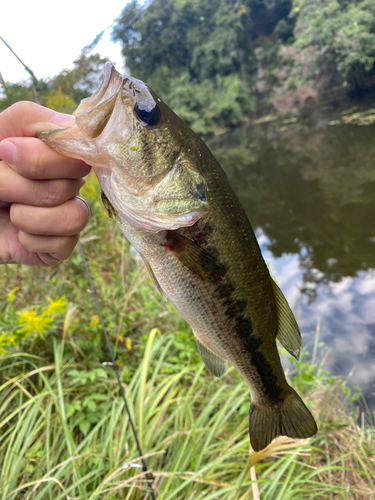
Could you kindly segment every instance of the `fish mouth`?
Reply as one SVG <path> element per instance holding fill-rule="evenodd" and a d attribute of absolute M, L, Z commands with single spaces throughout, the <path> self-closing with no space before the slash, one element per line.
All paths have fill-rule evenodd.
<path fill-rule="evenodd" d="M 36 137 L 41 139 L 57 151 L 63 154 L 81 159 L 96 167 L 108 166 L 108 162 L 104 161 L 97 161 L 91 164 L 89 160 L 97 155 L 96 145 L 94 140 L 102 136 L 104 140 L 107 140 L 105 130 L 109 121 L 116 119 L 117 114 L 115 109 L 122 108 L 123 112 L 122 120 L 125 125 L 124 129 L 131 133 L 131 121 L 128 113 L 125 107 L 121 105 L 123 101 L 122 91 L 124 79 L 120 73 L 119 73 L 110 62 L 105 64 L 103 77 L 97 89 L 90 97 L 83 99 L 73 114 L 75 120 L 73 124 L 65 128 L 60 128 L 37 133 Z"/>
<path fill-rule="evenodd" d="M 77 117 L 83 114 L 91 111 L 98 106 L 107 102 L 117 95 L 122 86 L 124 78 L 122 76 L 109 61 L 104 65 L 104 72 L 102 80 L 97 90 L 90 97 L 83 99 L 73 114 L 73 116 Z"/>

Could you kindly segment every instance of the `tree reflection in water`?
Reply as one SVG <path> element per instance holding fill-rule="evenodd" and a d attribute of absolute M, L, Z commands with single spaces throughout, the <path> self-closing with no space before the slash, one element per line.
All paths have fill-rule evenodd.
<path fill-rule="evenodd" d="M 318 316 L 323 322 L 323 341 L 331 347 L 330 367 L 347 376 L 354 366 L 353 383 L 362 385 L 371 406 L 375 409 L 375 280 L 374 276 L 375 260 L 375 125 L 360 126 L 351 124 L 329 124 L 330 117 L 320 117 L 313 123 L 284 123 L 280 120 L 235 130 L 223 136 L 212 138 L 209 145 L 229 177 L 230 182 L 240 199 L 255 231 L 261 235 L 260 242 L 266 259 L 276 271 L 276 276 L 294 308 L 298 299 L 301 303 L 301 326 L 304 333 L 313 331 Z"/>

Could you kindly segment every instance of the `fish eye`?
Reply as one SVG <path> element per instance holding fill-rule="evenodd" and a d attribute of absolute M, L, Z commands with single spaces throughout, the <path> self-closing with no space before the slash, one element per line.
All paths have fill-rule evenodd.
<path fill-rule="evenodd" d="M 159 107 L 156 103 L 148 99 L 140 99 L 136 104 L 134 108 L 134 112 L 141 121 L 148 125 L 154 125 L 160 120 L 161 114 Z"/>

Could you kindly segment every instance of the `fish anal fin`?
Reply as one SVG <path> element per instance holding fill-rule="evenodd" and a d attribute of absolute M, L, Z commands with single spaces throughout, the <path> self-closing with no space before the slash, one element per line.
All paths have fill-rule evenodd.
<path fill-rule="evenodd" d="M 276 303 L 278 319 L 278 323 L 277 338 L 286 350 L 298 360 L 299 358 L 301 347 L 301 334 L 293 313 L 290 308 L 288 303 L 282 292 L 275 282 L 272 280 L 273 289 Z"/>
<path fill-rule="evenodd" d="M 168 298 L 158 281 L 147 259 L 141 254 L 140 254 L 147 269 L 156 287 L 161 294 L 166 301 Z"/>
<path fill-rule="evenodd" d="M 227 360 L 224 359 L 218 356 L 204 345 L 195 335 L 198 350 L 204 362 L 206 367 L 211 374 L 219 378 L 221 378 L 226 372 L 228 364 Z"/>
<path fill-rule="evenodd" d="M 251 402 L 249 417 L 249 425 L 250 439 L 252 447 L 255 451 L 259 451 L 267 447 L 274 438 L 281 435 L 296 439 L 302 439 L 314 436 L 318 430 L 315 420 L 310 412 L 296 392 L 290 387 L 291 392 L 282 402 L 268 406 L 264 406 Z"/>
<path fill-rule="evenodd" d="M 166 250 L 174 255 L 181 263 L 204 281 L 217 281 L 226 273 L 226 267 L 218 262 L 216 258 L 214 257 L 203 248 L 189 238 L 177 232 L 170 229 L 167 233 L 166 240 L 164 245 Z"/>

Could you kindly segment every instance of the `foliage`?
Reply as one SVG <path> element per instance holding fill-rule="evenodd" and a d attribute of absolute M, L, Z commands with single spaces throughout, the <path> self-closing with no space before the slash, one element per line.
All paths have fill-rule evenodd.
<path fill-rule="evenodd" d="M 197 133 L 205 134 L 206 133 L 220 130 L 220 126 L 235 125 L 240 123 L 248 112 L 255 109 L 255 99 L 248 93 L 237 75 L 217 76 L 213 79 L 209 79 L 205 80 L 201 83 L 190 82 L 189 77 L 187 73 L 183 73 L 180 77 L 176 78 L 175 85 L 171 90 L 169 94 L 169 104 L 176 113 L 187 123 L 192 125 Z"/>
<path fill-rule="evenodd" d="M 375 59 L 375 35 L 374 31 L 375 23 L 375 2 L 371 0 L 359 0 L 351 2 L 332 0 L 294 0 L 292 12 L 297 14 L 297 20 L 295 28 L 296 48 L 314 51 L 315 60 L 313 65 L 308 66 L 306 77 L 314 75 L 318 78 L 325 74 L 329 79 L 328 84 L 351 79 L 355 81 L 361 78 L 361 73 L 373 70 Z"/>
<path fill-rule="evenodd" d="M 91 53 L 90 50 L 83 50 L 81 54 L 73 63 L 73 68 L 70 70 L 63 70 L 57 75 L 50 79 L 50 87 L 57 92 L 60 88 L 62 93 L 71 98 L 75 102 L 77 106 L 82 99 L 88 97 L 98 86 L 102 78 L 104 65 L 109 59 L 103 58 L 98 54 Z"/>
<path fill-rule="evenodd" d="M 374 85 L 375 68 L 375 0 L 356 0 L 352 2 L 341 0 L 294 0 L 290 16 L 296 19 L 294 31 L 294 43 L 290 46 L 282 46 L 281 51 L 282 56 L 279 66 L 276 71 L 280 86 L 276 91 L 276 95 L 292 98 L 294 90 L 303 86 L 320 91 L 332 91 L 332 87 L 338 87 L 342 86 L 352 90 L 362 89 Z"/>
<path fill-rule="evenodd" d="M 310 100 L 317 100 L 318 94 L 339 87 L 355 90 L 372 87 L 375 81 L 375 0 L 295 0 L 291 2 L 284 0 L 261 2 L 254 0 L 161 0 L 154 3 L 140 16 L 141 6 L 135 1 L 126 7 L 113 31 L 113 38 L 121 42 L 127 65 L 134 76 L 144 80 L 198 132 L 205 133 L 243 122 L 255 109 L 256 97 L 258 101 L 257 111 L 271 103 L 280 111 L 291 111 L 302 107 Z M 224 93 L 225 113 L 220 107 Z M 232 81 L 233 85 L 225 85 L 226 80 Z M 135 22 L 128 24 L 135 17 Z"/>
<path fill-rule="evenodd" d="M 13 104 L 22 100 L 35 101 L 35 95 L 33 91 L 32 86 L 30 82 L 21 82 L 17 84 L 7 82 L 6 86 L 3 85 L 2 92 L 0 95 L 0 111 L 4 110 Z"/>
<path fill-rule="evenodd" d="M 47 80 L 42 80 L 26 81 L 21 84 L 13 84 L 11 83 L 3 84 L 2 95 L 0 95 L 0 112 L 16 102 L 23 100 L 37 101 L 41 104 L 56 110 L 67 113 L 72 113 L 76 108 L 81 100 L 90 95 L 98 85 L 102 77 L 104 64 L 109 60 L 107 58 L 103 58 L 98 54 L 93 54 L 89 51 L 84 51 L 73 63 L 73 68 L 70 70 L 63 70 L 57 75 Z"/>
<path fill-rule="evenodd" d="M 58 316 L 65 312 L 67 302 L 65 297 L 57 297 L 53 300 L 48 297 L 48 305 L 44 306 L 34 305 L 18 312 L 14 306 L 15 294 L 19 289 L 18 285 L 10 291 L 0 310 L 0 353 L 4 353 L 16 346 L 19 347 L 23 345 L 26 340 L 34 340 L 39 336 L 42 340 L 51 329 L 52 325 L 56 328 L 55 321 Z"/>
<path fill-rule="evenodd" d="M 279 112 L 295 112 L 332 90 L 357 91 L 375 86 L 375 0 L 221 0 L 160 0 L 150 3 L 147 9 L 136 0 L 127 4 L 113 29 L 112 38 L 121 43 L 126 64 L 132 75 L 145 81 L 199 134 L 215 133 L 247 121 L 255 115 L 268 113 L 271 105 Z M 38 99 L 42 104 L 70 112 L 98 86 L 106 59 L 94 53 L 92 48 L 85 48 L 70 70 L 64 70 L 54 77 L 44 81 L 34 81 Z M 0 111 L 21 99 L 35 100 L 36 96 L 30 81 L 21 85 L 9 83 L 4 86 L 0 100 Z"/>
<path fill-rule="evenodd" d="M 71 98 L 62 92 L 61 87 L 59 87 L 57 91 L 51 92 L 46 103 L 47 107 L 55 110 L 61 112 L 71 114 L 73 113 L 77 106 L 76 102 Z"/>
<path fill-rule="evenodd" d="M 134 24 L 128 25 L 135 14 L 140 12 L 141 6 L 135 1 L 126 7 L 113 31 L 113 38 L 121 42 L 126 63 L 133 75 L 145 81 L 197 131 L 202 133 L 211 132 L 216 128 L 239 124 L 255 107 L 255 100 L 251 87 L 256 80 L 257 62 L 255 51 L 258 39 L 263 36 L 271 37 L 274 45 L 278 46 L 277 35 L 271 34 L 283 18 L 287 25 L 290 2 L 285 0 L 261 2 L 254 0 L 178 0 L 160 0 L 152 5 Z"/>
<path fill-rule="evenodd" d="M 158 497 L 166 500 L 200 498 L 244 499 L 257 492 L 262 500 L 301 499 L 354 499 L 369 498 L 374 490 L 374 429 L 359 428 L 343 411 L 338 398 L 348 392 L 338 380 L 326 375 L 319 364 L 312 366 L 307 360 L 300 364 L 294 380 L 319 417 L 320 431 L 316 438 L 306 441 L 294 441 L 287 438 L 279 438 L 263 451 L 256 453 L 249 450 L 248 427 L 249 394 L 247 386 L 231 368 L 224 380 L 214 380 L 206 373 L 202 362 L 194 364 L 167 361 L 174 348 L 174 335 L 159 336 L 154 328 L 146 338 L 144 354 L 134 375 L 129 379 L 123 367 L 121 375 L 123 381 L 128 380 L 126 391 L 130 410 L 135 420 L 140 441 L 153 475 Z M 85 359 L 73 358 L 66 353 L 64 339 L 74 340 L 69 331 L 71 324 L 66 320 L 62 341 L 53 341 L 53 364 L 42 355 L 21 352 L 0 357 L 0 369 L 4 381 L 0 386 L 0 459 L 2 464 L 0 486 L 0 499 L 64 499 L 70 497 L 85 499 L 138 499 L 147 497 L 145 479 L 127 417 L 110 367 L 98 366 L 88 371 Z M 169 372 L 163 370 L 168 364 Z"/>

